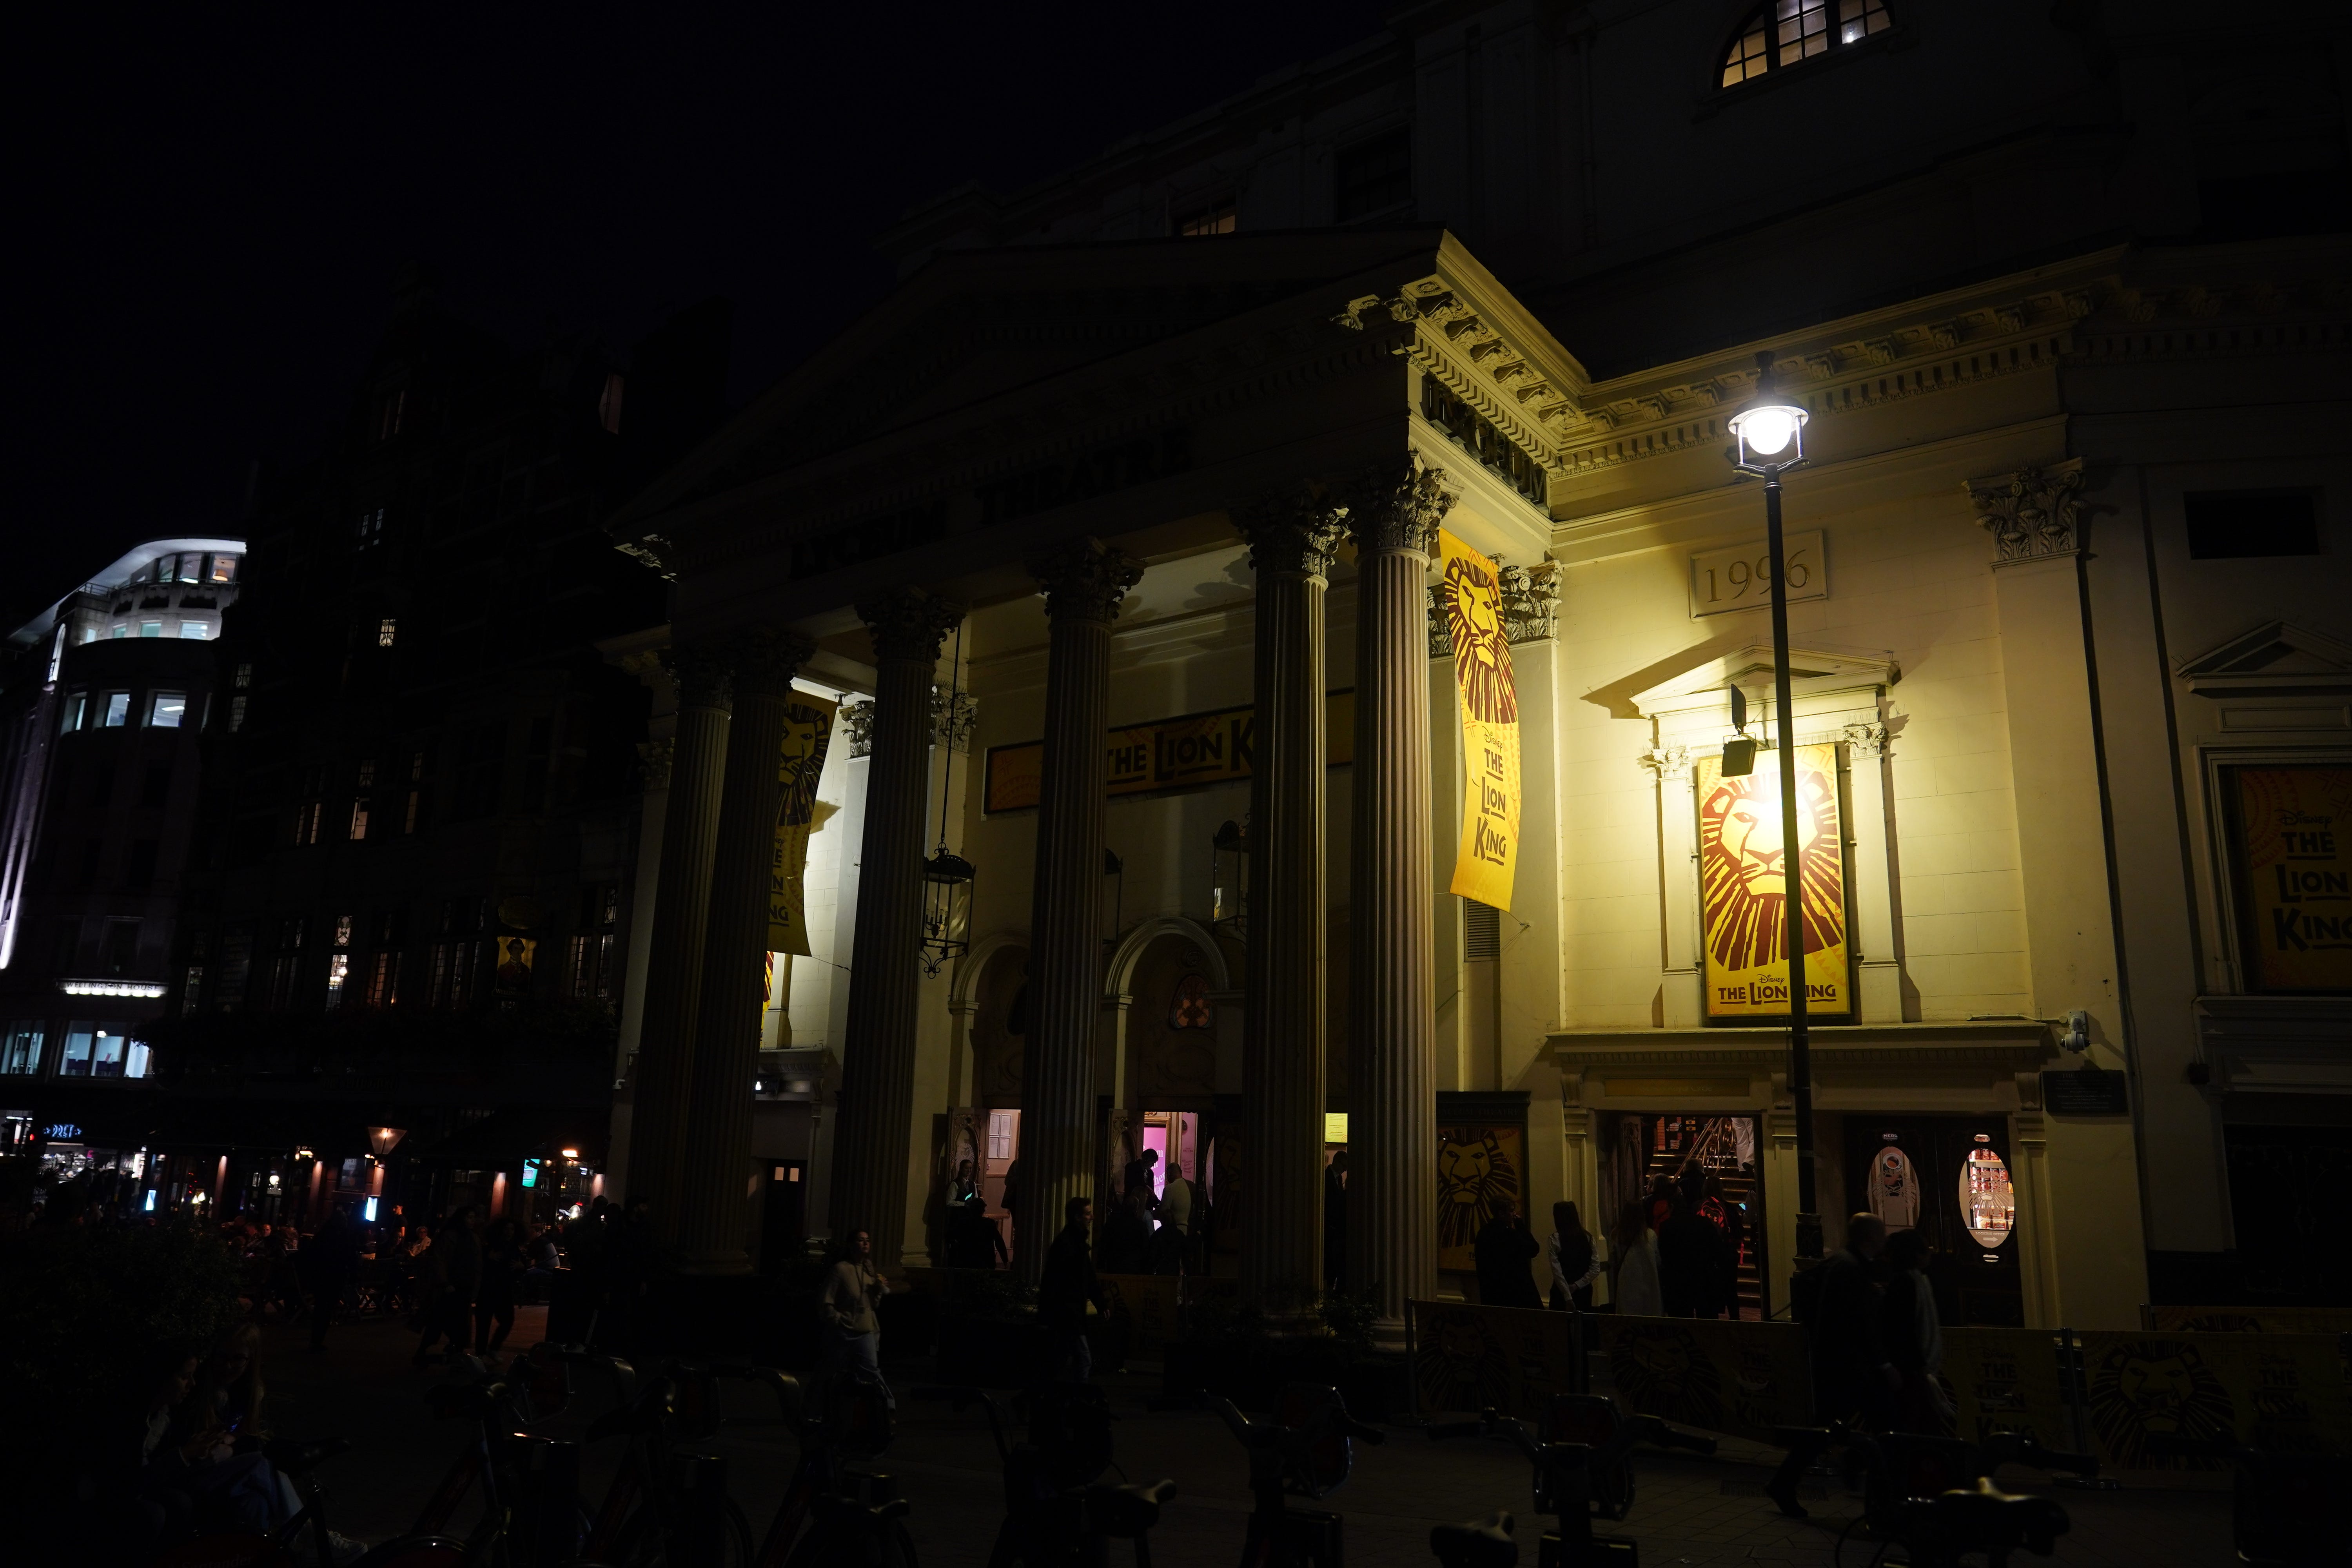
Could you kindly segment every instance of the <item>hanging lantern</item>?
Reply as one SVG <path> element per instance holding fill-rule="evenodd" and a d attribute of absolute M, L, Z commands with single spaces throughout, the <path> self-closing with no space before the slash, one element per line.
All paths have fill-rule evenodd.
<path fill-rule="evenodd" d="M 926 975 L 937 977 L 949 963 L 969 951 L 971 902 L 975 868 L 971 862 L 942 847 L 924 863 L 925 910 L 922 951 Z"/>
<path fill-rule="evenodd" d="M 1219 827 L 1213 840 L 1212 928 L 1238 941 L 1246 938 L 1246 892 L 1249 870 L 1250 844 L 1245 827 L 1229 819 Z"/>

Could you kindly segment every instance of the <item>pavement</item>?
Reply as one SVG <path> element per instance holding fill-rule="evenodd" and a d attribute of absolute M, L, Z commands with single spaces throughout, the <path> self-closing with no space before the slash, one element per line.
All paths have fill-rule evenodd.
<path fill-rule="evenodd" d="M 307 1324 L 264 1325 L 269 1421 L 280 1436 L 349 1436 L 356 1447 L 322 1468 L 333 1528 L 369 1541 L 402 1534 L 465 1445 L 462 1428 L 431 1419 L 423 1394 L 448 1373 L 410 1364 L 416 1337 L 394 1321 L 338 1325 L 324 1353 L 309 1352 Z M 1636 1458 L 1636 1502 L 1626 1520 L 1603 1531 L 1637 1541 L 1643 1568 L 1864 1568 L 1877 1548 L 1857 1531 L 1837 1563 L 1835 1546 L 1862 1507 L 1832 1479 L 1807 1482 L 1808 1521 L 1785 1521 L 1761 1492 L 1778 1450 L 1727 1439 L 1714 1457 L 1644 1453 Z M 1319 1506 L 1344 1514 L 1349 1568 L 1428 1568 L 1430 1527 L 1508 1510 L 1518 1517 L 1523 1564 L 1535 1568 L 1534 1541 L 1548 1521 L 1531 1512 L 1528 1466 L 1497 1443 L 1432 1440 L 1398 1426 L 1382 1446 L 1359 1445 L 1352 1479 Z M 1160 1379 L 1133 1371 L 1099 1376 L 1118 1417 L 1118 1460 L 1130 1480 L 1173 1478 L 1181 1489 L 1151 1537 L 1152 1561 L 1165 1568 L 1237 1561 L 1250 1505 L 1243 1452 L 1217 1418 L 1204 1411 L 1150 1412 Z M 1002 1512 L 1000 1472 L 982 1414 L 905 1397 L 920 1369 L 892 1369 L 901 1396 L 898 1435 L 889 1454 L 866 1468 L 897 1475 L 924 1568 L 984 1564 Z M 2099 1493 L 2047 1488 L 2037 1473 L 2009 1469 L 1999 1479 L 2005 1489 L 2058 1497 L 2073 1522 L 2050 1562 L 2087 1568 L 2163 1568 L 2231 1564 L 2227 1490 L 2164 1481 Z M 731 1491 L 760 1534 L 775 1512 L 797 1453 L 792 1438 L 772 1426 L 723 1434 L 715 1446 L 729 1458 Z M 540 1428 L 547 1436 L 577 1436 L 611 1401 L 583 1382 L 568 1409 Z M 583 1491 L 599 1498 L 617 1459 L 607 1444 L 589 1447 L 583 1458 Z M 541 1337 L 543 1309 L 522 1308 L 509 1346 L 527 1346 Z M 457 1519 L 461 1530 L 476 1513 L 470 1499 Z"/>

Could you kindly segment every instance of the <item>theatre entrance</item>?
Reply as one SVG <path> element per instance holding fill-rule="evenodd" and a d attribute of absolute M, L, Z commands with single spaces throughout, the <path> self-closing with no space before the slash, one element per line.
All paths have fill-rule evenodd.
<path fill-rule="evenodd" d="M 2015 1235 L 2007 1118 L 1997 1114 L 1971 1117 L 1850 1113 L 1843 1118 L 1846 1213 L 1874 1213 L 1894 1231 L 1918 1227 L 1933 1250 L 1928 1271 L 1942 1322 L 1952 1325 L 2024 1326 L 2020 1241 Z"/>
<path fill-rule="evenodd" d="M 1758 1119 L 1752 1113 L 1696 1111 L 1668 1114 L 1616 1113 L 1604 1117 L 1601 1174 L 1604 1215 L 1583 1216 L 1588 1228 L 1613 1239 L 1626 1203 L 1638 1203 L 1653 1230 L 1664 1219 L 1664 1209 L 1654 1196 L 1659 1182 L 1681 1183 L 1686 1172 L 1695 1170 L 1701 1214 L 1726 1230 L 1738 1253 L 1730 1315 L 1747 1321 L 1763 1318 L 1766 1224 L 1764 1185 L 1758 1162 Z"/>

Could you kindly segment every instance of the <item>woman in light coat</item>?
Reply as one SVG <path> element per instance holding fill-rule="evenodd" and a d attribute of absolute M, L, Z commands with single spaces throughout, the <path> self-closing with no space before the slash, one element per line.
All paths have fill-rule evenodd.
<path fill-rule="evenodd" d="M 1614 1310 L 1620 1314 L 1663 1316 L 1664 1311 L 1656 1235 L 1649 1226 L 1645 1204 L 1638 1199 L 1624 1205 L 1612 1248 L 1612 1298 Z"/>

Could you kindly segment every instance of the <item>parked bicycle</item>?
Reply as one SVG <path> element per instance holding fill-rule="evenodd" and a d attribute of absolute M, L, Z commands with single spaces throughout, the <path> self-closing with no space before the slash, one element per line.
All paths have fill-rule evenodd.
<path fill-rule="evenodd" d="M 1382 1443 L 1385 1434 L 1349 1416 L 1343 1400 L 1333 1388 L 1294 1384 L 1283 1389 L 1272 1419 L 1252 1421 L 1225 1398 L 1211 1404 L 1248 1453 L 1254 1502 L 1241 1563 L 1245 1568 L 1341 1568 L 1344 1561 L 1342 1519 L 1337 1512 L 1289 1508 L 1290 1494 L 1318 1501 L 1344 1484 L 1352 1469 L 1353 1442 Z"/>
<path fill-rule="evenodd" d="M 971 1387 L 919 1388 L 917 1397 L 950 1399 L 958 1411 L 976 1403 L 984 1412 L 1003 1468 L 1006 1512 L 991 1551 L 990 1568 L 1007 1568 L 1015 1561 L 1033 1568 L 1097 1568 L 1108 1562 L 1110 1542 L 1129 1541 L 1138 1568 L 1150 1568 L 1149 1533 L 1177 1489 L 1172 1479 L 1139 1485 L 1102 1481 L 1104 1472 L 1115 1468 L 1109 1428 L 1114 1418 L 1100 1390 L 1088 1384 L 1061 1383 L 1041 1386 L 1030 1394 L 1030 1421 L 1024 1442 L 1008 1443 L 1001 1409 L 984 1391 Z"/>
<path fill-rule="evenodd" d="M 1540 1439 L 1522 1423 L 1488 1409 L 1476 1420 L 1431 1426 L 1430 1438 L 1493 1437 L 1517 1447 L 1532 1464 L 1535 1509 L 1556 1516 L 1558 1528 L 1542 1535 L 1538 1548 L 1538 1568 L 1618 1568 L 1635 1560 L 1638 1549 L 1632 1540 L 1594 1534 L 1592 1518 L 1622 1519 L 1633 1500 L 1629 1458 L 1634 1436 L 1632 1425 L 1608 1398 L 1591 1395 L 1565 1395 L 1555 1398 L 1547 1411 L 1546 1432 Z M 1466 1539 L 1457 1545 L 1466 1553 L 1479 1549 Z"/>

